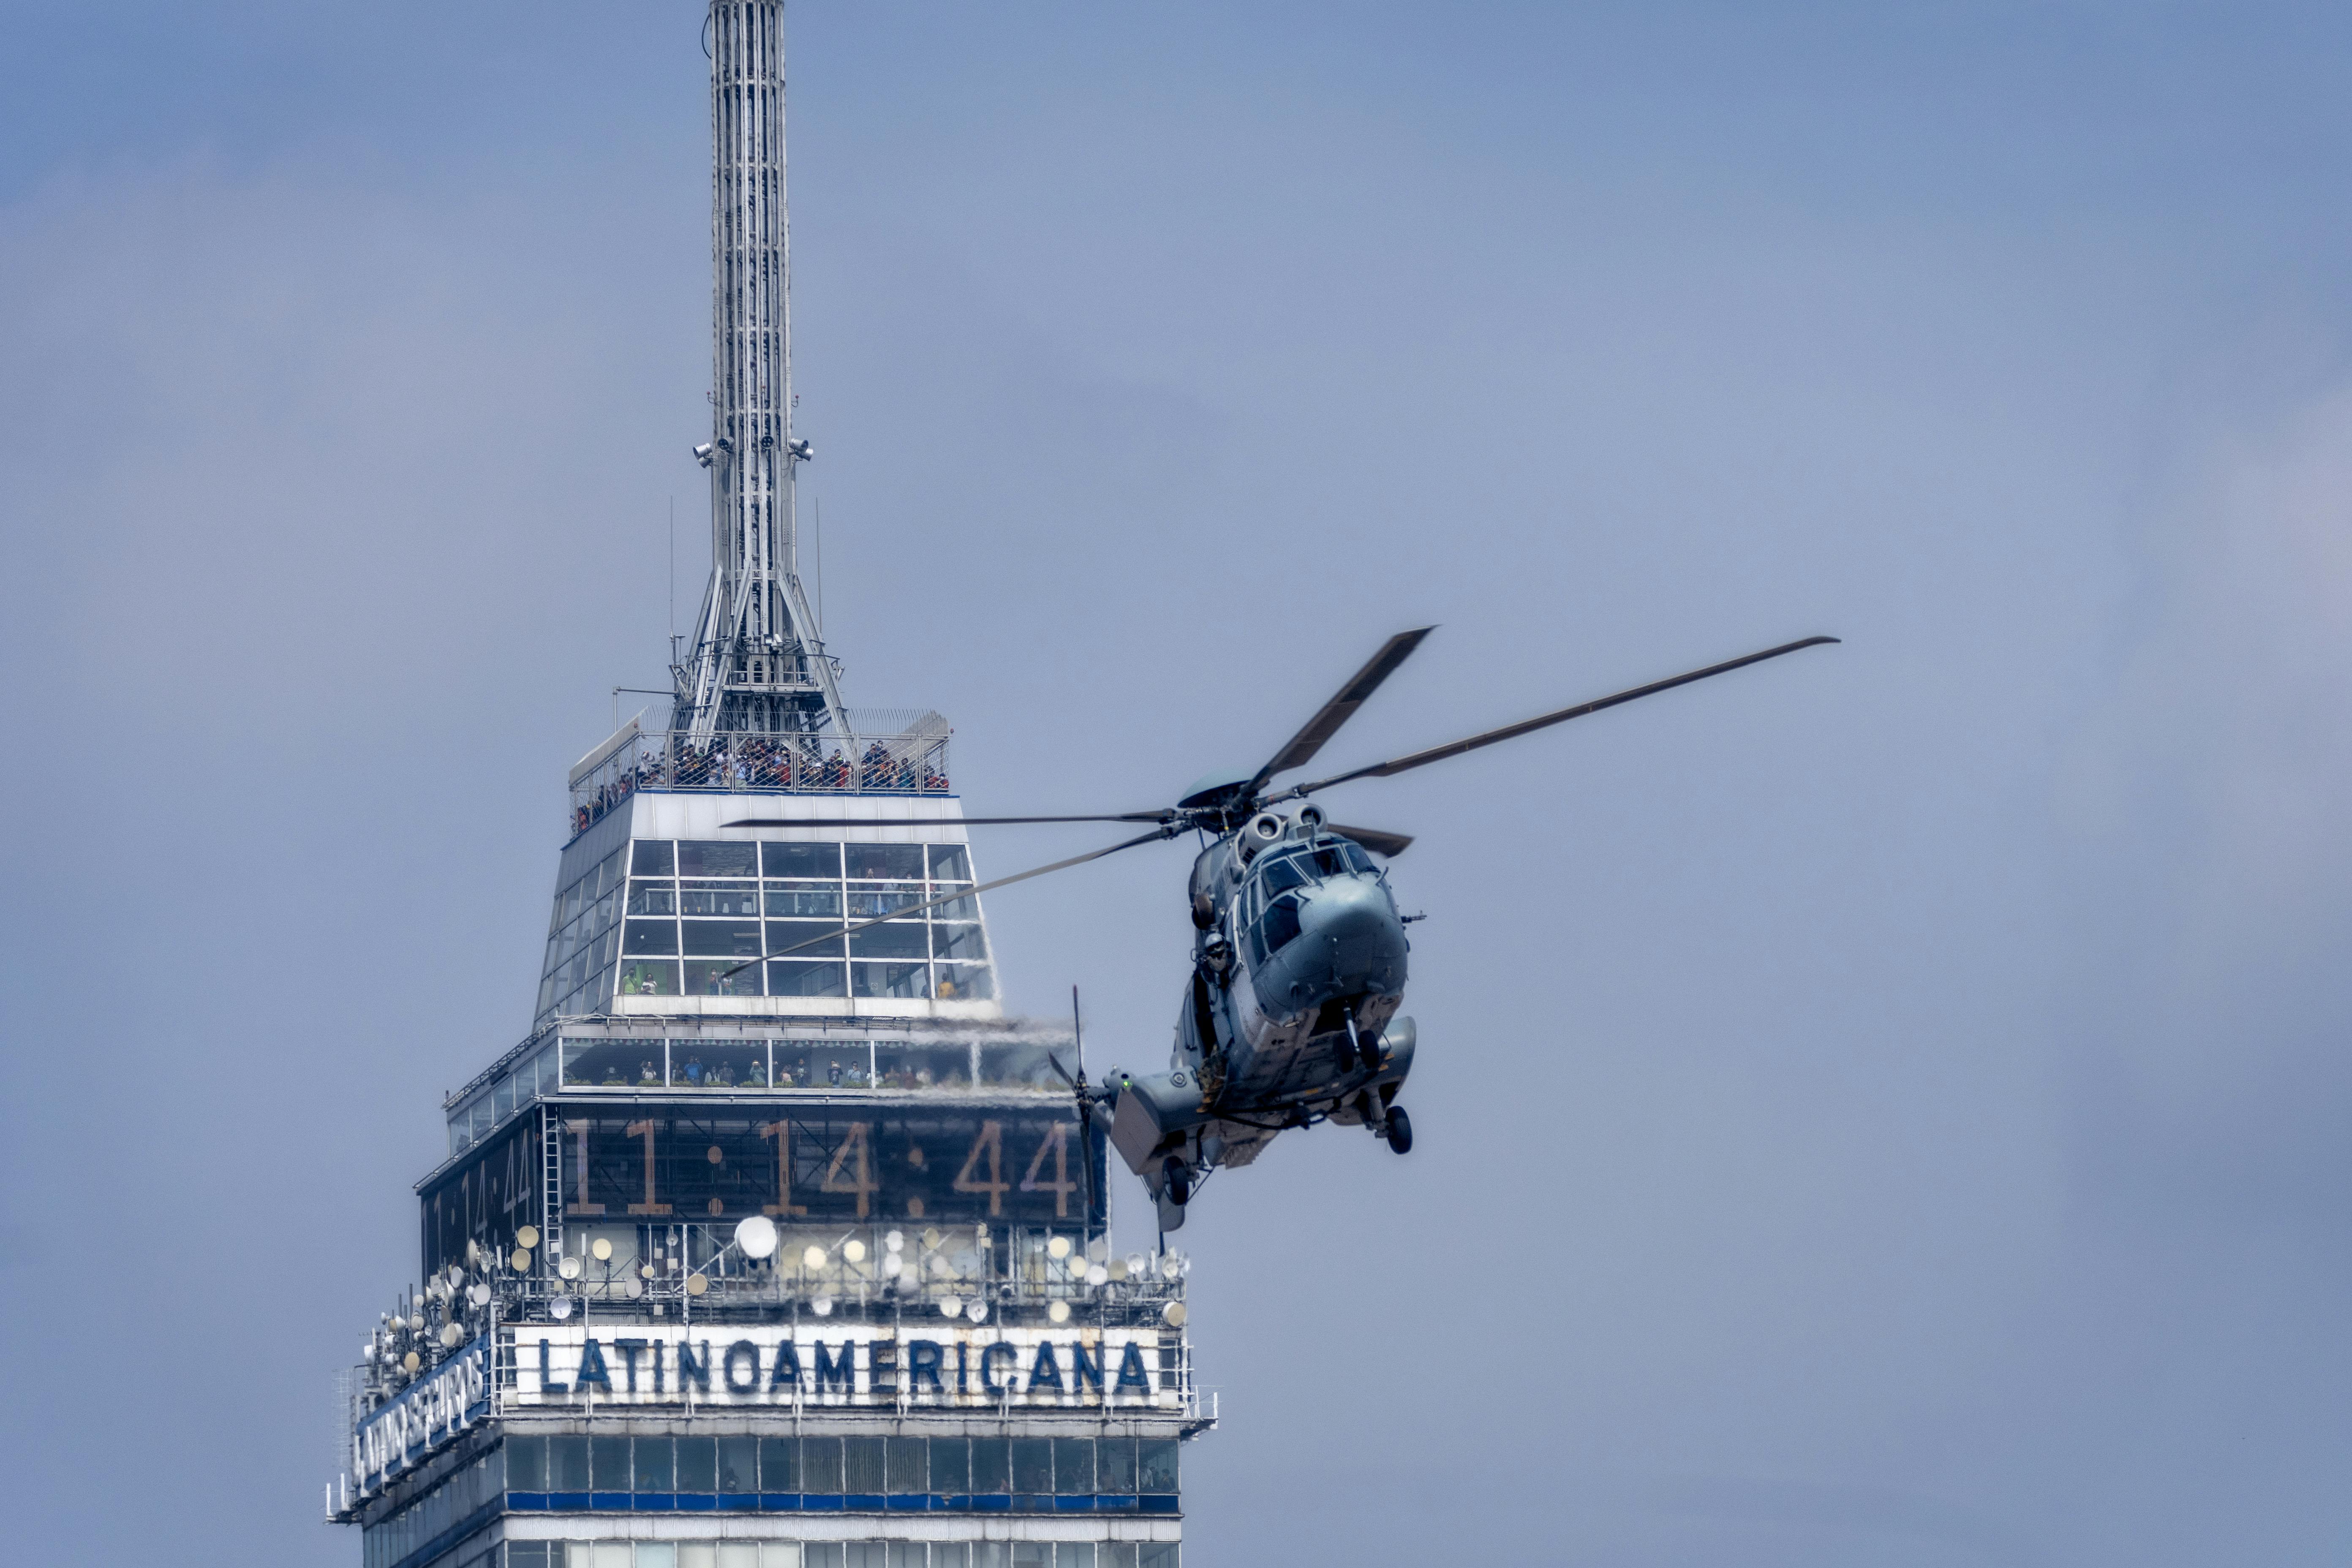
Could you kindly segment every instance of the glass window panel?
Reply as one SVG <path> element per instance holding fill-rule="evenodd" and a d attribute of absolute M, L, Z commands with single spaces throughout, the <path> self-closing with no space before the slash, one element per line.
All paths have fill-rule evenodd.
<path fill-rule="evenodd" d="M 1045 1494 L 1053 1491 L 1052 1479 L 1053 1442 L 1046 1438 L 1012 1438 L 1012 1490 L 1017 1494 Z"/>
<path fill-rule="evenodd" d="M 840 879 L 842 868 L 840 845 L 834 843 L 787 843 L 769 842 L 761 847 L 764 876 L 780 879 Z"/>
<path fill-rule="evenodd" d="M 884 1443 L 880 1438 L 849 1437 L 842 1439 L 844 1450 L 844 1491 L 856 1494 L 879 1494 L 885 1490 Z"/>
<path fill-rule="evenodd" d="M 929 999 L 929 966 L 920 963 L 861 963 L 852 965 L 855 994 L 862 997 Z"/>
<path fill-rule="evenodd" d="M 924 877 L 924 846 L 892 844 L 852 844 L 845 847 L 846 876 L 853 879 L 922 880 Z"/>
<path fill-rule="evenodd" d="M 922 884 L 881 883 L 851 886 L 845 894 L 845 910 L 852 920 L 871 920 L 915 909 L 929 902 Z"/>
<path fill-rule="evenodd" d="M 771 917 L 792 917 L 840 919 L 843 908 L 842 894 L 838 886 L 805 886 L 794 884 L 769 884 L 764 895 L 764 912 Z"/>
<path fill-rule="evenodd" d="M 1115 1494 L 1131 1494 L 1137 1492 L 1137 1452 L 1135 1439 L 1124 1437 L 1106 1437 L 1098 1440 L 1098 1466 L 1097 1485 L 1099 1491 Z"/>
<path fill-rule="evenodd" d="M 920 960 L 929 957 L 926 925 L 919 921 L 887 922 L 850 933 L 850 952 L 854 957 Z"/>
<path fill-rule="evenodd" d="M 631 864 L 632 874 L 635 876 L 667 878 L 675 874 L 672 841 L 638 840 L 634 842 Z"/>
<path fill-rule="evenodd" d="M 505 1446 L 507 1456 L 507 1487 L 513 1491 L 546 1491 L 547 1439 L 542 1436 L 514 1436 L 508 1439 Z"/>
<path fill-rule="evenodd" d="M 472 1140 L 469 1113 L 462 1111 L 451 1118 L 448 1122 L 451 1153 L 457 1153 L 471 1146 Z"/>
<path fill-rule="evenodd" d="M 987 958 L 983 928 L 976 922 L 939 923 L 933 927 L 934 952 L 937 957 L 980 962 Z"/>
<path fill-rule="evenodd" d="M 959 1438 L 929 1438 L 930 1449 L 929 1459 L 931 1491 L 949 1494 L 962 1494 L 971 1490 L 968 1439 Z"/>
<path fill-rule="evenodd" d="M 716 1568 L 761 1568 L 759 1544 L 755 1542 L 720 1542 L 716 1546 Z"/>
<path fill-rule="evenodd" d="M 1053 1543 L 1024 1541 L 1013 1542 L 1010 1561 L 1013 1568 L 1052 1568 Z"/>
<path fill-rule="evenodd" d="M 635 1439 L 634 1458 L 635 1490 L 644 1493 L 662 1493 L 675 1490 L 675 1440 L 669 1437 L 641 1436 Z"/>
<path fill-rule="evenodd" d="M 1002 1438 L 977 1437 L 971 1440 L 971 1488 L 975 1494 L 1001 1494 L 1011 1491 L 1010 1476 L 1009 1440 Z"/>
<path fill-rule="evenodd" d="M 877 1084 L 880 1087 L 911 1089 L 940 1088 L 969 1089 L 969 1052 L 967 1047 L 877 1043 L 875 1049 Z"/>
<path fill-rule="evenodd" d="M 959 845 L 934 845 L 928 847 L 930 878 L 936 881 L 965 882 L 973 879 L 966 847 Z"/>
<path fill-rule="evenodd" d="M 529 1542 L 510 1542 L 507 1546 L 506 1568 L 547 1568 L 548 1563 L 547 1546 L 551 1543 Z M 366 1568 L 375 1568 L 375 1559 L 371 1552 L 366 1560 Z"/>
<path fill-rule="evenodd" d="M 803 1490 L 798 1439 L 785 1437 L 763 1437 L 758 1439 L 761 1490 L 767 1492 L 794 1492 Z"/>
<path fill-rule="evenodd" d="M 1095 1543 L 1088 1542 L 1062 1542 L 1055 1544 L 1054 1568 L 1096 1568 Z"/>
<path fill-rule="evenodd" d="M 981 1048 L 982 1076 L 984 1085 L 1019 1086 L 1041 1089 L 1058 1087 L 1060 1082 L 1050 1066 L 1048 1048 L 1043 1045 L 983 1043 Z"/>
<path fill-rule="evenodd" d="M 755 996 L 761 994 L 761 967 L 756 962 L 746 965 L 741 959 L 709 958 L 686 960 L 684 994 L 689 995 L 725 995 Z"/>
<path fill-rule="evenodd" d="M 677 913 L 677 898 L 675 887 L 670 882 L 632 881 L 628 890 L 626 914 L 641 916 L 670 916 Z"/>
<path fill-rule="evenodd" d="M 680 922 L 684 934 L 684 952 L 689 956 L 758 957 L 762 953 L 761 926 L 757 921 L 690 920 Z M 630 923 L 633 934 L 637 921 Z"/>
<path fill-rule="evenodd" d="M 759 1568 L 820 1568 L 814 1562 L 804 1562 L 802 1544 L 784 1541 L 761 1543 L 759 1555 Z"/>
<path fill-rule="evenodd" d="M 633 1556 L 631 1543 L 625 1541 L 595 1542 L 587 1548 L 591 1568 L 633 1568 Z M 576 1546 L 572 1554 L 575 1560 L 581 1554 Z"/>
<path fill-rule="evenodd" d="M 683 881 L 679 890 L 680 913 L 688 916 L 757 916 L 760 912 L 759 888 L 753 883 L 730 884 Z"/>
<path fill-rule="evenodd" d="M 887 1543 L 887 1568 L 930 1568 L 926 1557 L 925 1544 L 919 1542 L 895 1542 Z"/>
<path fill-rule="evenodd" d="M 931 1489 L 927 1441 L 921 1438 L 891 1437 L 885 1441 L 887 1491 L 896 1496 L 928 1492 Z"/>
<path fill-rule="evenodd" d="M 583 1492 L 591 1489 L 588 1439 L 582 1436 L 555 1436 L 548 1438 L 548 1490 L 562 1492 Z"/>
<path fill-rule="evenodd" d="M 624 952 L 630 955 L 674 955 L 679 952 L 677 922 L 667 920 L 631 919 L 625 922 Z"/>
<path fill-rule="evenodd" d="M 766 937 L 769 953 L 811 960 L 843 957 L 842 924 L 837 921 L 797 920 L 767 921 Z"/>
<path fill-rule="evenodd" d="M 1145 1439 L 1139 1442 L 1139 1489 L 1146 1493 L 1165 1494 L 1177 1492 L 1179 1477 L 1178 1445 L 1174 1440 Z"/>
<path fill-rule="evenodd" d="M 670 1068 L 672 1086 L 694 1089 L 765 1088 L 766 1084 L 766 1047 L 762 1042 L 674 1040 L 670 1042 Z M 746 975 L 756 973 L 756 970 L 747 970 Z"/>
<path fill-rule="evenodd" d="M 967 897 L 945 900 L 930 905 L 927 912 L 931 920 L 940 921 L 977 921 L 980 915 L 977 898 Z M 933 897 L 939 897 L 939 890 L 935 889 Z"/>
<path fill-rule="evenodd" d="M 1053 1438 L 1055 1491 L 1062 1495 L 1086 1495 L 1095 1492 L 1095 1454 L 1093 1438 Z"/>
<path fill-rule="evenodd" d="M 760 848 L 757 843 L 681 841 L 677 847 L 677 873 L 678 877 L 727 878 L 757 878 Z"/>
<path fill-rule="evenodd" d="M 562 895 L 562 911 L 559 918 L 562 922 L 569 923 L 580 913 L 585 887 L 582 881 L 575 881 L 564 889 Z"/>
<path fill-rule="evenodd" d="M 843 1491 L 843 1479 L 841 1439 L 831 1437 L 805 1437 L 801 1440 L 800 1451 L 801 1482 L 800 1490 L 809 1493 L 839 1493 Z"/>
<path fill-rule="evenodd" d="M 1144 1542 L 1139 1544 L 1139 1568 L 1180 1568 L 1180 1547 L 1178 1542 Z"/>
<path fill-rule="evenodd" d="M 590 1041 L 565 1040 L 565 1084 L 586 1087 L 630 1085 L 641 1081 L 640 1067 L 650 1047 L 656 1062 L 660 1058 L 660 1042 L 637 1039 Z"/>
<path fill-rule="evenodd" d="M 592 1489 L 603 1491 L 626 1491 L 631 1489 L 631 1468 L 629 1459 L 629 1439 L 625 1436 L 592 1436 L 590 1440 Z"/>
<path fill-rule="evenodd" d="M 713 1493 L 718 1490 L 716 1440 L 709 1437 L 684 1437 L 677 1439 L 676 1473 L 676 1489 L 681 1492 Z"/>
<path fill-rule="evenodd" d="M 676 995 L 680 994 L 679 964 L 674 960 L 646 960 L 623 963 L 619 967 L 618 995 Z"/>
<path fill-rule="evenodd" d="M 933 1542 L 930 1545 L 929 1568 L 971 1568 L 971 1543 L 962 1542 Z"/>
<path fill-rule="evenodd" d="M 515 1079 L 509 1075 L 500 1080 L 495 1090 L 493 1115 L 494 1121 L 501 1121 L 513 1110 L 515 1104 Z"/>
<path fill-rule="evenodd" d="M 802 1560 L 805 1568 L 845 1568 L 844 1543 L 809 1542 L 802 1546 Z M 762 1568 L 768 1568 L 764 1551 Z"/>
<path fill-rule="evenodd" d="M 745 1435 L 722 1436 L 716 1439 L 717 1491 L 726 1494 L 751 1494 L 759 1491 L 758 1470 L 758 1438 Z"/>
<path fill-rule="evenodd" d="M 844 1568 L 890 1568 L 886 1543 L 878 1542 L 844 1542 Z"/>
<path fill-rule="evenodd" d="M 639 1542 L 635 1544 L 635 1568 L 678 1568 L 675 1545 L 667 1542 Z"/>
<path fill-rule="evenodd" d="M 944 963 L 938 966 L 938 988 L 936 994 L 939 999 L 973 1001 L 993 999 L 994 992 L 992 967 L 986 964 L 966 963 Z"/>
<path fill-rule="evenodd" d="M 768 995 L 778 997 L 840 997 L 846 994 L 845 966 L 842 963 L 810 963 L 786 960 L 768 963 Z M 779 1071 L 778 1087 L 789 1087 Z"/>
<path fill-rule="evenodd" d="M 677 1568 L 717 1568 L 719 1561 L 716 1542 L 677 1542 Z"/>

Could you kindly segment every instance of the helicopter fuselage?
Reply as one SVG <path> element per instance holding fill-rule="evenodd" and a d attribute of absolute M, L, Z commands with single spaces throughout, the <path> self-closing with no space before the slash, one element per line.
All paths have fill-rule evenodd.
<path fill-rule="evenodd" d="M 1170 1069 L 1146 1078 L 1116 1073 L 1105 1119 L 1111 1141 L 1159 1202 L 1162 1228 L 1175 1228 L 1192 1184 L 1211 1169 L 1248 1164 L 1279 1131 L 1327 1120 L 1386 1131 L 1391 1104 L 1412 1065 L 1413 1026 L 1397 1016 L 1406 982 L 1409 941 L 1386 876 L 1360 845 L 1323 829 L 1321 812 L 1310 806 L 1287 818 L 1263 811 L 1201 851 L 1190 879 L 1195 932 L 1192 972 L 1179 1011 Z"/>

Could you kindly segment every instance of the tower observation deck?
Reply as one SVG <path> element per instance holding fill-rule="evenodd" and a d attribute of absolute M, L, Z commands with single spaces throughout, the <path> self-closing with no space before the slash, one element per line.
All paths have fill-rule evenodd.
<path fill-rule="evenodd" d="M 696 448 L 711 479 L 713 571 L 666 710 L 635 717 L 572 766 L 547 944 L 529 1034 L 444 1101 L 448 1152 L 418 1183 L 421 1277 L 377 1321 L 339 1386 L 347 1429 L 325 1504 L 331 1521 L 361 1526 L 365 1568 L 1179 1568 L 1181 1444 L 1214 1424 L 1192 1375 L 1181 1257 L 1113 1246 L 1101 1139 L 1076 1116 L 1053 1061 L 1071 1062 L 1072 1028 L 1007 1016 L 940 714 L 847 710 L 796 571 L 793 482 L 811 448 L 792 430 L 782 9 L 775 0 L 712 0 L 706 21 L 713 126 L 714 381 L 711 437 Z M 775 814 L 782 795 L 803 826 L 730 826 Z"/>

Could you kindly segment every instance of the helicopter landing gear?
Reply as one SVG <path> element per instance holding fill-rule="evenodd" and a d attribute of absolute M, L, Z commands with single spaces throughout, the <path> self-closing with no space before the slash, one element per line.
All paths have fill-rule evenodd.
<path fill-rule="evenodd" d="M 1412 1145 L 1412 1132 L 1410 1119 L 1402 1107 L 1391 1106 L 1387 1114 L 1384 1136 L 1392 1151 L 1401 1155 L 1409 1152 Z"/>
<path fill-rule="evenodd" d="M 1192 1189 L 1191 1173 L 1175 1156 L 1169 1156 L 1163 1163 L 1162 1169 L 1163 1191 L 1169 1202 L 1181 1208 L 1189 1202 Z"/>

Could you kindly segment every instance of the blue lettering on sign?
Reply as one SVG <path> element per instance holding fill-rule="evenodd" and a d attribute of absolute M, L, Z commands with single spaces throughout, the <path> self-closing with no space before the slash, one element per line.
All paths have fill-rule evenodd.
<path fill-rule="evenodd" d="M 542 1338 L 538 1341 L 539 1357 L 539 1372 L 541 1392 L 558 1394 L 569 1392 L 569 1385 L 551 1380 L 550 1340 Z"/>
<path fill-rule="evenodd" d="M 612 1384 L 601 1347 L 594 1338 L 587 1338 L 583 1342 L 580 1364 L 573 1380 L 574 1388 L 584 1389 L 593 1384 L 602 1387 L 609 1394 L 612 1391 Z"/>
<path fill-rule="evenodd" d="M 1150 1377 L 1139 1347 L 1130 1341 L 1125 1347 L 1121 1360 L 1116 1384 L 1117 1389 L 1135 1388 L 1149 1393 L 1150 1388 Z"/>
<path fill-rule="evenodd" d="M 701 1342 L 701 1349 L 698 1358 L 690 1343 L 681 1340 L 677 1346 L 680 1393 L 686 1392 L 689 1379 L 702 1391 L 707 1392 L 710 1389 L 711 1354 L 709 1341 Z"/>
<path fill-rule="evenodd" d="M 1027 1390 L 1034 1393 L 1042 1386 L 1050 1386 L 1058 1393 L 1065 1391 L 1063 1374 L 1050 1342 L 1040 1342 L 1027 1381 Z"/>
<path fill-rule="evenodd" d="M 1017 1350 L 1010 1343 L 997 1342 L 984 1346 L 980 1356 L 982 1384 L 984 1391 L 992 1393 L 1002 1392 L 1005 1387 L 995 1380 L 993 1370 L 994 1358 L 1001 1353 L 1009 1366 L 1017 1366 Z"/>
<path fill-rule="evenodd" d="M 739 1340 L 729 1346 L 724 1357 L 723 1374 L 726 1389 L 731 1393 L 751 1393 L 758 1390 L 760 1352 L 758 1346 L 751 1340 Z M 748 1363 L 749 1375 L 739 1382 L 737 1374 L 738 1366 Z"/>
<path fill-rule="evenodd" d="M 797 1386 L 800 1381 L 801 1366 L 796 1347 L 791 1341 L 784 1341 L 778 1345 L 776 1357 L 769 1386 L 772 1390 L 777 1388 Z"/>
<path fill-rule="evenodd" d="M 927 1385 L 934 1392 L 943 1392 L 941 1371 L 944 1362 L 944 1349 L 937 1341 L 917 1340 L 909 1342 L 908 1360 L 910 1392 L 919 1393 Z"/>
<path fill-rule="evenodd" d="M 1102 1391 L 1104 1366 L 1107 1352 L 1100 1347 L 1090 1358 L 1084 1342 L 1075 1342 L 1073 1347 L 1072 1392 L 1082 1393 L 1089 1382 L 1097 1392 Z"/>
<path fill-rule="evenodd" d="M 845 1394 L 854 1392 L 855 1341 L 843 1341 L 838 1361 L 834 1360 L 826 1345 L 820 1339 L 814 1344 L 816 1388 L 820 1394 L 829 1388 L 837 1388 Z"/>

